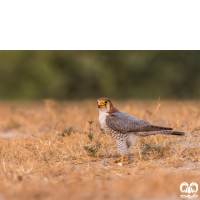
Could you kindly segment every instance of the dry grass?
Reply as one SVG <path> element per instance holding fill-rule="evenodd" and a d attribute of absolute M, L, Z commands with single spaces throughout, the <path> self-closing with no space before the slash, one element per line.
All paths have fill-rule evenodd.
<path fill-rule="evenodd" d="M 145 137 L 138 140 L 137 144 L 130 153 L 129 164 L 122 166 L 110 164 L 118 157 L 115 141 L 106 134 L 99 131 L 98 116 L 98 110 L 95 101 L 71 102 L 55 102 L 51 100 L 46 100 L 42 102 L 0 102 L 0 200 L 9 199 L 97 199 L 174 199 L 180 199 L 180 184 L 184 181 L 190 183 L 194 181 L 200 185 L 200 102 L 164 102 L 163 104 L 156 102 L 142 102 L 132 101 L 114 102 L 115 106 L 122 111 L 137 117 L 148 121 L 156 125 L 169 126 L 177 130 L 186 132 L 186 136 L 182 137 L 161 135 Z M 96 140 L 100 142 L 101 146 L 95 156 L 91 156 L 85 149 L 84 146 L 91 146 L 96 144 Z M 95 139 L 91 142 L 88 136 L 89 130 L 89 125 L 88 121 L 95 121 L 92 125 L 92 131 Z"/>

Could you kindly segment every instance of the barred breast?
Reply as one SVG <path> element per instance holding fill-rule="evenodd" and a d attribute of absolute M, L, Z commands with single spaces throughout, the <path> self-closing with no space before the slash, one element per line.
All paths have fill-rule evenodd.
<path fill-rule="evenodd" d="M 113 129 L 106 125 L 105 124 L 104 129 L 108 135 L 110 135 L 113 139 L 118 140 L 124 141 L 125 140 L 128 138 L 128 134 L 125 134 L 119 131 L 117 131 Z"/>
<path fill-rule="evenodd" d="M 135 144 L 137 137 L 134 133 L 123 133 L 119 131 L 117 131 L 109 127 L 106 123 L 106 117 L 109 115 L 106 113 L 100 113 L 99 117 L 99 121 L 101 125 L 101 128 L 105 130 L 105 132 L 109 135 L 114 139 L 116 140 L 117 148 L 119 154 L 121 155 L 125 155 L 127 153 L 128 149 L 135 145 Z"/>
<path fill-rule="evenodd" d="M 118 153 L 121 155 L 125 155 L 128 151 L 128 149 L 132 148 L 136 143 L 137 139 L 137 135 L 136 137 L 135 133 L 124 133 L 126 134 L 119 132 L 121 131 L 116 131 L 112 129 L 106 125 L 104 130 L 105 130 L 107 134 L 111 136 L 112 138 L 116 140 L 117 148 Z"/>
<path fill-rule="evenodd" d="M 128 134 L 121 133 L 120 131 L 116 131 L 112 129 L 106 125 L 105 124 L 104 129 L 108 135 L 110 135 L 112 138 L 116 140 L 117 148 L 118 153 L 121 155 L 125 155 L 127 152 L 128 148 L 127 144 L 128 138 Z"/>

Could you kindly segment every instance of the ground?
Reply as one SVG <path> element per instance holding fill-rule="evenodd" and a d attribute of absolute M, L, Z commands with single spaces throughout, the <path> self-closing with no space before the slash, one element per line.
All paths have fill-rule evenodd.
<path fill-rule="evenodd" d="M 51 100 L 45 100 L 38 102 L 0 102 L 0 200 L 9 199 L 49 199 L 100 199 L 181 199 L 180 185 L 183 181 L 189 183 L 194 182 L 200 185 L 200 101 L 136 101 L 132 100 L 126 101 L 113 101 L 114 105 L 121 111 L 147 121 L 155 125 L 171 127 L 178 131 L 182 131 L 186 133 L 185 137 L 160 135 L 139 138 L 135 147 L 133 147 L 129 153 L 128 163 L 121 166 L 114 162 L 118 157 L 115 141 L 100 128 L 98 121 L 98 111 L 96 100 L 59 102 Z"/>

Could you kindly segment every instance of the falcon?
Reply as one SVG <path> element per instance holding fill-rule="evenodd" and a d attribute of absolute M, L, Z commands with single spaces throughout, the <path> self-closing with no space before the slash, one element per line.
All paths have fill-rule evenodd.
<path fill-rule="evenodd" d="M 152 125 L 149 123 L 143 120 L 134 117 L 125 113 L 120 112 L 119 110 L 114 107 L 110 99 L 106 98 L 101 98 L 97 100 L 97 101 L 99 112 L 99 121 L 102 129 L 104 129 L 106 133 L 116 140 L 117 147 L 117 151 L 122 156 L 115 162 L 121 162 L 121 164 L 126 163 L 122 161 L 124 158 L 128 158 L 128 156 L 125 156 L 128 150 L 133 147 L 136 143 L 137 139 L 137 136 L 146 136 L 158 134 L 174 135 L 181 136 L 185 135 L 185 133 L 183 132 L 173 131 L 173 129 L 171 128 L 164 127 Z"/>

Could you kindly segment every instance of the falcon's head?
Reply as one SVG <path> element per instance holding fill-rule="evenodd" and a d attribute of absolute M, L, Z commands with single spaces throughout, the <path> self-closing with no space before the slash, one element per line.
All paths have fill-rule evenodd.
<path fill-rule="evenodd" d="M 104 97 L 97 100 L 97 102 L 98 105 L 99 111 L 103 112 L 112 113 L 116 111 L 116 108 L 114 108 L 112 102 L 109 100 L 111 99 L 105 98 Z"/>

